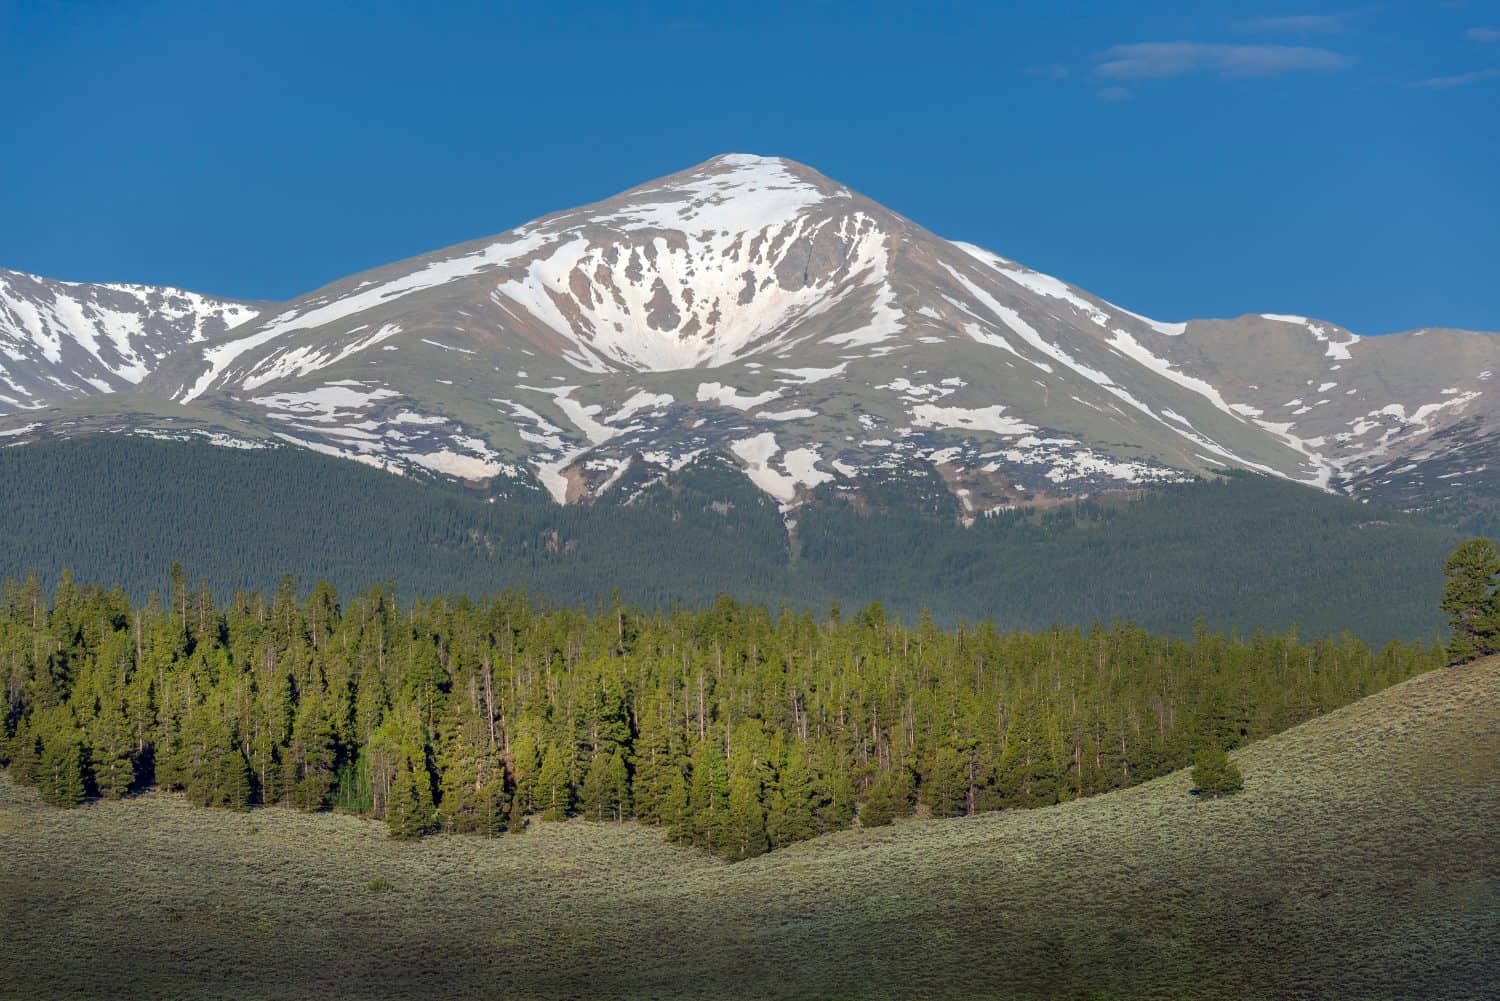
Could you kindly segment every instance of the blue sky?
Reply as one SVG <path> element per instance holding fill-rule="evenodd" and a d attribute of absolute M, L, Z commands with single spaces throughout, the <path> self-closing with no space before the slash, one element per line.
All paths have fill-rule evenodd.
<path fill-rule="evenodd" d="M 1 266 L 70 279 L 166 283 L 241 298 L 286 298 L 361 269 L 508 228 L 730 151 L 789 156 L 818 168 L 946 237 L 970 240 L 1162 320 L 1268 311 L 1312 314 L 1369 334 L 1431 324 L 1500 330 L 1500 3 L 1234 4 L 1059 2 L 861 6 L 814 3 L 584 5 L 52 3 L 0 1 Z"/>

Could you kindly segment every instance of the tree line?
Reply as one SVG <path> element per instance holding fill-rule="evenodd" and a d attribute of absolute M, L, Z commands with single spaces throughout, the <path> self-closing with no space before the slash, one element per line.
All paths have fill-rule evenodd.
<path fill-rule="evenodd" d="M 670 475 L 638 461 L 594 504 L 555 505 L 548 497 L 522 494 L 493 503 L 437 483 L 424 483 L 294 447 L 247 450 L 104 435 L 0 449 L 0 576 L 36 570 L 50 590 L 67 567 L 82 580 L 117 582 L 138 602 L 165 584 L 174 554 L 186 554 L 222 602 L 240 588 L 274 592 L 281 569 L 292 569 L 305 580 L 327 579 L 346 594 L 395 578 L 405 595 L 488 594 L 515 585 L 558 602 L 593 604 L 617 587 L 626 603 L 651 607 L 710 604 L 721 591 L 747 601 L 823 609 L 836 600 L 853 609 L 874 600 L 913 623 L 926 606 L 940 626 L 991 618 L 1009 628 L 1044 630 L 1062 615 L 1070 625 L 1129 618 L 1152 631 L 1189 636 L 1200 613 L 1216 631 L 1287 630 L 1294 621 L 1310 636 L 1350 631 L 1372 643 L 1439 634 L 1440 565 L 1460 538 L 1453 530 L 1269 477 L 1247 475 L 1151 490 L 1134 499 L 1100 496 L 1056 507 L 995 512 L 964 527 L 958 503 L 936 471 L 896 470 L 820 487 L 797 511 L 791 536 L 776 503 L 752 484 L 733 459 L 710 454 Z"/>
<path fill-rule="evenodd" d="M 649 612 L 613 601 L 589 608 L 544 606 L 515 591 L 479 603 L 463 597 L 405 601 L 385 586 L 342 599 L 324 582 L 302 595 L 289 577 L 271 594 L 241 592 L 222 605 L 175 567 L 167 596 L 134 604 L 119 587 L 80 586 L 65 574 L 50 598 L 34 577 L 0 588 L 0 675 L 5 687 L 0 763 L 57 805 L 124 796 L 149 786 L 182 790 L 194 804 L 240 809 L 256 804 L 343 810 L 383 819 L 396 837 L 413 838 L 438 830 L 483 835 L 523 830 L 529 817 L 634 820 L 665 827 L 673 839 L 737 860 L 855 823 L 880 826 L 920 808 L 940 817 L 1050 804 L 1138 783 L 1190 764 L 1203 749 L 1227 749 L 1275 732 L 1445 662 L 1443 647 L 1394 642 L 1376 650 L 1349 636 L 1308 642 L 1293 633 L 1245 638 L 1199 630 L 1189 639 L 1154 636 L 1131 624 L 1004 633 L 987 623 L 941 631 L 927 616 L 907 626 L 874 603 L 847 617 L 836 607 L 823 617 L 720 599 L 704 609 Z"/>

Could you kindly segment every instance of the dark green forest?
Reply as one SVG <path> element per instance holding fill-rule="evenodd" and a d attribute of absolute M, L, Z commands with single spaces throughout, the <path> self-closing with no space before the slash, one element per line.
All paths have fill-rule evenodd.
<path fill-rule="evenodd" d="M 493 593 L 516 587 L 557 602 L 590 604 L 617 591 L 630 604 L 652 608 L 703 607 L 724 592 L 752 602 L 825 610 L 836 602 L 853 609 L 875 600 L 912 622 L 926 608 L 940 626 L 987 617 L 1009 630 L 1130 619 L 1151 630 L 1186 636 L 1200 617 L 1216 630 L 1301 630 L 1323 636 L 1347 630 L 1371 643 L 1436 635 L 1441 560 L 1460 538 L 1453 530 L 1277 480 L 1246 475 L 1155 491 L 1134 500 L 1089 500 L 1044 511 L 1020 510 L 989 516 L 966 528 L 935 476 L 861 485 L 858 504 L 826 486 L 798 511 L 791 539 L 776 506 L 726 460 L 710 457 L 655 485 L 625 480 L 596 505 L 564 507 L 526 496 L 491 502 L 442 484 L 412 481 L 299 449 L 233 450 L 198 444 L 103 436 L 0 450 L 0 573 L 18 576 L 34 570 L 50 586 L 67 567 L 84 579 L 116 581 L 138 602 L 159 586 L 175 559 L 186 557 L 221 601 L 239 588 L 271 590 L 284 570 L 331 582 L 345 592 L 397 580 L 404 596 Z"/>
<path fill-rule="evenodd" d="M 340 809 L 384 819 L 397 837 L 414 838 L 439 830 L 481 835 L 523 830 L 527 817 L 635 820 L 663 826 L 674 840 L 738 860 L 855 823 L 877 827 L 920 808 L 938 817 L 1047 805 L 1135 784 L 1183 767 L 1205 749 L 1228 749 L 1289 727 L 1445 662 L 1443 647 L 1392 643 L 1377 651 L 1349 636 L 1306 643 L 1294 634 L 1238 638 L 1197 630 L 1189 640 L 1154 636 L 1133 625 L 1004 633 L 989 624 L 940 631 L 927 617 L 908 627 L 878 605 L 822 617 L 719 599 L 701 611 L 648 612 L 616 602 L 549 608 L 516 591 L 485 602 L 459 598 L 403 601 L 379 586 L 344 601 L 324 582 L 303 596 L 289 577 L 271 594 L 239 592 L 224 605 L 175 567 L 165 597 L 134 605 L 120 588 L 80 587 L 65 574 L 50 599 L 34 577 L 0 590 L 0 675 L 5 693 L 0 760 L 50 802 L 67 807 L 94 795 L 119 798 L 149 785 L 180 790 L 201 807 L 280 804 L 307 810 Z"/>

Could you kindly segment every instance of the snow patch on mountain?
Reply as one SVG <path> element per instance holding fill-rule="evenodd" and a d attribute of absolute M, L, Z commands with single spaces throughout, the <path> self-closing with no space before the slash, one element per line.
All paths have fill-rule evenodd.
<path fill-rule="evenodd" d="M 782 470 L 775 469 L 771 461 L 781 449 L 773 432 L 764 432 L 753 437 L 732 442 L 730 446 L 732 452 L 745 463 L 746 474 L 757 486 L 781 503 L 783 510 L 789 509 L 795 502 L 799 486 L 809 488 L 833 479 L 833 475 L 817 468 L 818 452 L 810 447 L 801 447 L 786 453 L 782 462 Z"/>
<path fill-rule="evenodd" d="M 758 394 L 743 393 L 734 387 L 717 382 L 699 383 L 696 397 L 698 402 L 712 403 L 744 411 L 762 405 L 780 397 L 780 391 L 768 390 Z"/>
<path fill-rule="evenodd" d="M 630 397 L 612 414 L 606 419 L 606 423 L 617 423 L 629 420 L 637 412 L 653 412 L 662 410 L 672 405 L 675 397 L 667 393 L 653 393 L 646 391 L 638 391 Z"/>
<path fill-rule="evenodd" d="M 725 154 L 712 161 L 716 169 L 698 174 L 680 182 L 653 186 L 638 201 L 598 220 L 602 223 L 632 229 L 682 230 L 693 233 L 737 234 L 785 224 L 828 197 L 789 170 L 784 160 L 747 154 Z M 849 197 L 848 189 L 838 189 L 833 197 Z"/>
<path fill-rule="evenodd" d="M 806 384 L 819 382 L 842 375 L 846 369 L 849 362 L 842 362 L 834 366 L 825 368 L 810 367 L 806 368 L 782 368 L 775 370 L 779 373 L 790 377 L 797 382 Z"/>
<path fill-rule="evenodd" d="M 471 276 L 506 263 L 532 249 L 542 241 L 537 232 L 528 233 L 523 229 L 512 233 L 505 239 L 469 254 L 430 262 L 400 277 L 366 286 L 346 295 L 322 301 L 315 300 L 276 316 L 247 336 L 227 341 L 204 350 L 203 356 L 207 367 L 197 380 L 177 397 L 185 402 L 198 398 L 223 376 L 237 359 L 254 349 L 292 332 L 321 328 L 411 294 Z M 247 377 L 253 379 L 260 373 L 252 371 Z M 241 388 L 256 388 L 243 383 Z"/>
<path fill-rule="evenodd" d="M 1013 417 L 1003 416 L 1005 407 L 998 405 L 980 408 L 942 407 L 932 404 L 921 404 L 913 408 L 911 414 L 913 423 L 920 427 L 950 428 L 985 431 L 1002 435 L 1019 435 L 1037 431 L 1036 427 Z"/>
<path fill-rule="evenodd" d="M 372 333 L 351 341 L 341 347 L 326 347 L 315 345 L 289 347 L 269 357 L 252 375 L 246 376 L 241 384 L 244 389 L 252 390 L 279 379 L 305 376 L 328 367 L 353 355 L 383 342 L 400 333 L 402 328 L 397 322 L 383 325 Z"/>
<path fill-rule="evenodd" d="M 1326 345 L 1325 357 L 1341 361 L 1353 360 L 1350 348 L 1361 340 L 1360 335 L 1349 333 L 1346 340 L 1337 340 L 1334 332 L 1325 325 L 1314 321 L 1304 316 L 1297 315 L 1264 313 L 1259 315 L 1265 319 L 1304 327 L 1317 340 Z"/>
<path fill-rule="evenodd" d="M 356 383 L 342 382 L 328 384 L 309 391 L 280 393 L 251 399 L 253 403 L 303 419 L 332 421 L 349 416 L 349 412 L 360 411 L 381 400 L 400 397 L 400 393 L 381 387 L 367 389 Z"/>
<path fill-rule="evenodd" d="M 508 301 L 573 346 L 564 356 L 574 366 L 593 372 L 618 367 L 636 371 L 667 371 L 726 364 L 752 349 L 769 350 L 799 322 L 820 314 L 861 286 L 876 286 L 876 304 L 866 326 L 839 336 L 849 343 L 870 343 L 899 329 L 899 318 L 884 295 L 885 260 L 884 235 L 869 216 L 857 213 L 822 219 L 774 214 L 759 229 L 694 231 L 641 238 L 623 245 L 579 236 L 560 243 L 528 263 L 524 275 L 500 284 L 493 296 L 498 305 Z M 788 284 L 778 272 L 778 251 L 799 242 L 826 239 L 848 245 L 851 250 L 833 274 Z"/>

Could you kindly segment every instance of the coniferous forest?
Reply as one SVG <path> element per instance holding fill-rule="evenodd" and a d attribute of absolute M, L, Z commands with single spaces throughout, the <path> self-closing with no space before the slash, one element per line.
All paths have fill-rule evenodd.
<path fill-rule="evenodd" d="M 1205 750 L 1225 750 L 1281 730 L 1446 662 L 1442 647 L 1393 643 L 1376 650 L 1351 637 L 1308 642 L 1295 635 L 1157 637 L 1129 624 L 1003 633 L 988 624 L 941 630 L 928 618 L 906 625 L 876 606 L 819 617 L 720 600 L 700 611 L 647 612 L 615 602 L 587 608 L 542 606 L 518 591 L 481 602 L 462 598 L 406 601 L 379 587 L 342 599 L 324 582 L 301 594 L 290 577 L 272 594 L 240 592 L 223 605 L 175 566 L 164 598 L 134 604 L 123 591 L 63 579 L 50 596 L 35 578 L 5 583 L 0 599 L 0 667 L 6 698 L 0 754 L 12 775 L 58 805 L 125 796 L 151 785 L 182 790 L 195 805 L 240 809 L 256 804 L 348 811 L 383 819 L 400 839 L 441 831 L 490 836 L 523 830 L 529 817 L 637 820 L 664 827 L 673 839 L 737 860 L 856 823 L 873 827 L 920 809 L 939 817 L 1050 804 L 1138 783 L 1190 764 Z"/>
<path fill-rule="evenodd" d="M 83 579 L 120 583 L 137 602 L 162 585 L 173 560 L 185 555 L 221 601 L 240 588 L 271 591 L 283 571 L 332 582 L 345 594 L 394 579 L 406 595 L 491 594 L 515 586 L 557 602 L 592 604 L 617 589 L 627 603 L 652 607 L 710 604 L 719 592 L 762 604 L 824 609 L 836 601 L 853 608 L 875 601 L 913 622 L 926 607 L 940 625 L 991 618 L 1005 628 L 1043 629 L 1052 624 L 1129 619 L 1152 631 L 1189 636 L 1200 616 L 1215 630 L 1351 632 L 1371 643 L 1438 634 L 1442 560 L 1462 538 L 1455 529 L 1266 477 L 1245 475 L 1154 490 L 1135 498 L 1093 498 L 1046 510 L 1015 509 L 960 525 L 957 502 L 935 473 L 861 485 L 857 502 L 824 484 L 798 511 L 791 534 L 776 504 L 726 458 L 709 456 L 657 483 L 627 476 L 594 504 L 555 505 L 549 498 L 525 495 L 495 501 L 294 448 L 241 449 L 100 435 L 0 450 L 0 576 L 37 572 L 50 590 L 66 567 Z"/>

